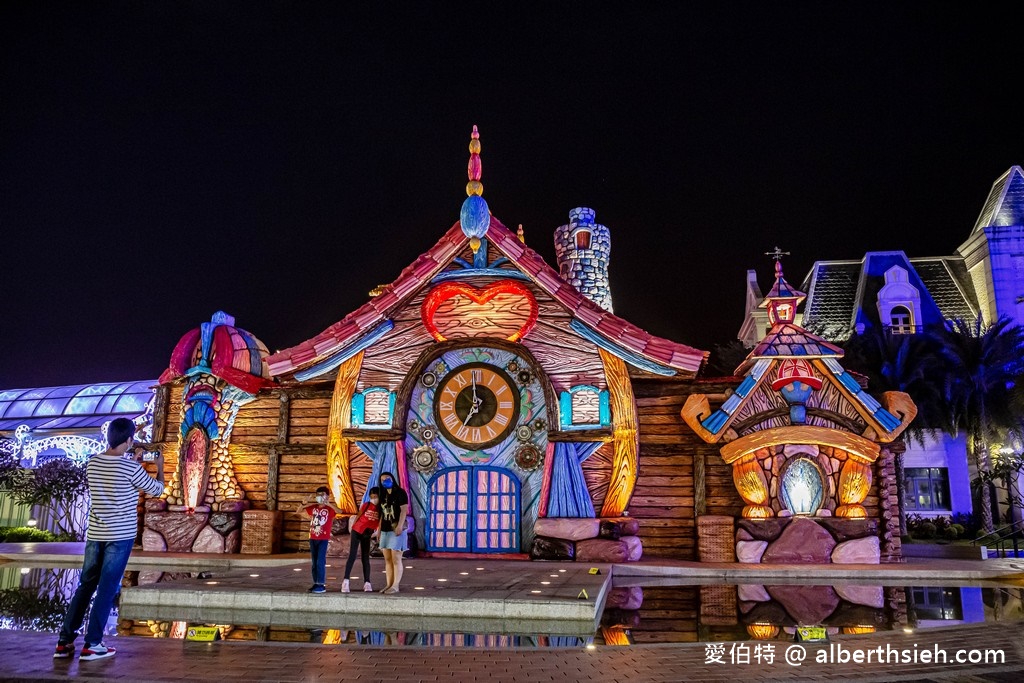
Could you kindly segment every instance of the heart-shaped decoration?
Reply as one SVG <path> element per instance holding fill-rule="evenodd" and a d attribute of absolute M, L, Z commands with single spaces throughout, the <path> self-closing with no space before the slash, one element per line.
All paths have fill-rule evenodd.
<path fill-rule="evenodd" d="M 512 280 L 502 280 L 481 288 L 460 282 L 442 283 L 429 292 L 422 305 L 421 314 L 423 324 L 438 342 L 459 337 L 497 337 L 512 341 L 518 341 L 527 335 L 537 323 L 538 305 L 533 295 L 525 285 Z"/>

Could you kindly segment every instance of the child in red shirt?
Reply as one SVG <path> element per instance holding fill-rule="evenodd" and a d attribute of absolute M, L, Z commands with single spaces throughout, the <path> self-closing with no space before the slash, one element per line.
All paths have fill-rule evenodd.
<path fill-rule="evenodd" d="M 350 586 L 349 577 L 355 561 L 357 550 L 361 549 L 364 584 L 363 588 L 365 592 L 372 592 L 373 590 L 370 580 L 370 539 L 376 534 L 379 527 L 379 490 L 376 486 L 369 490 L 369 501 L 362 505 L 352 526 L 350 550 L 345 569 L 341 592 L 346 593 L 350 592 Z"/>
<path fill-rule="evenodd" d="M 342 510 L 329 502 L 329 488 L 322 486 L 315 491 L 315 502 L 307 498 L 300 505 L 298 511 L 310 519 L 309 544 L 312 563 L 312 572 L 313 584 L 307 592 L 314 593 L 325 593 L 326 565 L 326 556 L 334 518 Z"/>

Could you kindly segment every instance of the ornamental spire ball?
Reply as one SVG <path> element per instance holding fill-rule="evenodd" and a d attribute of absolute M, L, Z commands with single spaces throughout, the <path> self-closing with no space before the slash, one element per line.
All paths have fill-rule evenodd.
<path fill-rule="evenodd" d="M 479 154 L 481 147 L 477 126 L 474 124 L 469 147 L 470 155 L 467 171 L 469 181 L 466 187 L 467 197 L 462 206 L 460 216 L 460 223 L 463 231 L 470 240 L 470 245 L 475 255 L 479 249 L 481 242 L 481 238 L 485 235 L 490 223 L 490 213 L 486 201 L 482 198 L 483 186 L 480 180 L 482 173 L 482 166 Z"/>

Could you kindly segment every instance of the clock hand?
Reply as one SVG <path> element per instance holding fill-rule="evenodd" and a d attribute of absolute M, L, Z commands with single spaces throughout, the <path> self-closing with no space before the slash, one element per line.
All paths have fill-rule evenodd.
<path fill-rule="evenodd" d="M 479 410 L 479 404 L 475 399 L 473 404 L 464 421 L 463 422 L 463 426 L 468 426 L 468 422 Z"/>

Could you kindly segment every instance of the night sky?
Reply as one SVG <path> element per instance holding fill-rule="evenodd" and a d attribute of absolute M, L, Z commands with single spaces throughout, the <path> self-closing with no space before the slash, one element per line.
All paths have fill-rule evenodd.
<path fill-rule="evenodd" d="M 1024 164 L 1019 25 L 993 6 L 937 3 L 544 3 L 480 7 L 447 3 L 370 3 L 358 13 L 346 3 L 109 2 L 51 3 L 33 0 L 0 5 L 0 234 L 2 238 L 0 388 L 156 378 L 181 335 L 223 308 L 274 351 L 308 339 L 366 301 L 370 288 L 388 282 L 455 223 L 465 192 L 468 138 L 474 123 L 481 131 L 484 193 L 493 213 L 507 226 L 524 225 L 527 243 L 554 265 L 552 234 L 576 205 L 592 206 L 612 234 L 611 282 L 616 313 L 653 333 L 706 349 L 734 337 L 742 321 L 745 270 L 757 267 L 764 289 L 770 284 L 771 260 L 762 254 L 777 244 L 793 254 L 783 262 L 789 279 L 798 284 L 816 259 L 859 258 L 867 250 L 903 250 L 914 256 L 950 254 L 966 239 L 994 180 L 1013 164 Z"/>

